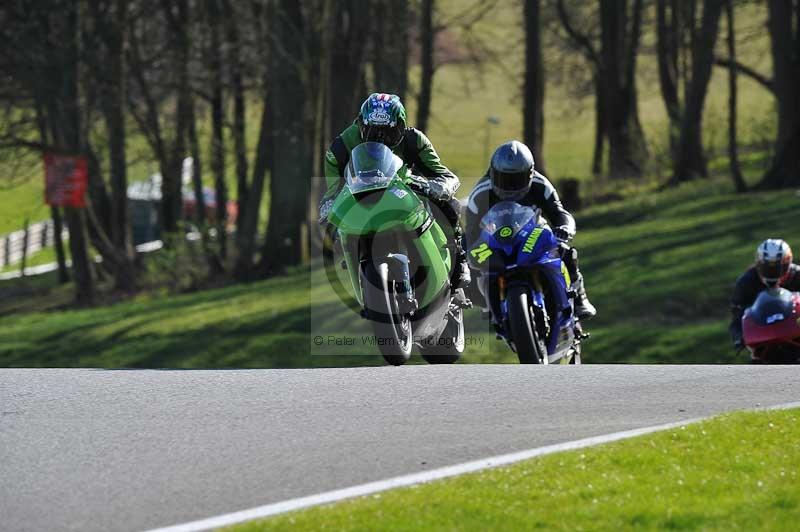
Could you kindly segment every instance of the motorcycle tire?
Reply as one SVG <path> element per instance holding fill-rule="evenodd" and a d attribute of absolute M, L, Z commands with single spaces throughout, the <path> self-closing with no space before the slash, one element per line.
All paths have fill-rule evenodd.
<path fill-rule="evenodd" d="M 403 365 L 409 360 L 413 343 L 413 334 L 409 315 L 400 314 L 397 302 L 396 284 L 389 279 L 389 268 L 387 262 L 382 262 L 376 265 L 367 265 L 362 272 L 362 287 L 367 316 L 372 325 L 378 347 L 386 362 L 395 366 Z"/>
<path fill-rule="evenodd" d="M 513 285 L 508 289 L 507 298 L 510 330 L 512 339 L 515 345 L 520 364 L 541 364 L 547 355 L 547 351 L 543 341 L 538 336 L 537 328 L 533 322 L 533 314 L 530 307 L 530 293 L 528 288 L 522 285 Z"/>
<path fill-rule="evenodd" d="M 436 345 L 426 345 L 420 346 L 420 352 L 424 360 L 430 364 L 451 364 L 457 362 L 464 350 L 465 342 L 464 335 L 463 309 L 460 308 L 455 311 L 448 314 L 448 322 Z"/>

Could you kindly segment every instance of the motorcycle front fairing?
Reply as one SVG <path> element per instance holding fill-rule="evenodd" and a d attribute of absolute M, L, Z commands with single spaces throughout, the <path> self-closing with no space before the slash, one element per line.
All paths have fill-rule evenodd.
<path fill-rule="evenodd" d="M 742 318 L 743 337 L 746 345 L 752 348 L 772 343 L 779 343 L 796 344 L 800 349 L 800 297 L 800 293 L 796 293 L 780 288 L 776 290 L 766 290 L 761 292 L 752 306 L 746 310 Z"/>
<path fill-rule="evenodd" d="M 407 250 L 414 259 L 413 268 L 424 275 L 412 276 L 420 306 L 423 307 L 441 299 L 440 288 L 444 279 L 449 279 L 450 257 L 446 245 L 446 237 L 420 197 L 405 184 L 410 174 L 401 160 L 381 143 L 364 143 L 353 149 L 345 174 L 345 186 L 335 198 L 329 217 L 329 222 L 337 228 L 351 282 L 356 297 L 362 305 L 359 275 L 359 263 L 364 253 L 381 252 L 375 246 L 376 238 L 386 239 L 401 238 L 414 249 Z M 371 249 L 364 250 L 365 245 Z"/>
<path fill-rule="evenodd" d="M 481 220 L 481 236 L 470 248 L 469 259 L 473 266 L 481 270 L 489 278 L 488 286 L 496 286 L 498 278 L 502 276 L 506 284 L 524 283 L 531 287 L 532 303 L 547 313 L 545 297 L 541 286 L 535 286 L 531 272 L 543 275 L 551 301 L 553 325 L 550 336 L 547 340 L 548 352 L 552 354 L 558 347 L 561 329 L 573 326 L 572 307 L 568 292 L 571 281 L 558 251 L 559 242 L 545 224 L 540 224 L 538 212 L 529 207 L 510 202 L 501 202 L 494 206 Z M 507 303 L 501 299 L 499 309 L 492 309 L 493 314 L 508 315 Z"/>
<path fill-rule="evenodd" d="M 547 227 L 531 224 L 518 234 L 521 246 L 517 255 L 517 269 L 532 271 L 545 278 L 544 286 L 535 286 L 532 295 L 534 304 L 551 315 L 552 320 L 551 333 L 547 341 L 548 353 L 553 354 L 558 349 L 560 341 L 572 342 L 571 336 L 562 337 L 562 330 L 571 330 L 573 324 L 572 307 L 568 292 L 570 282 L 568 273 L 558 251 L 559 242 Z M 542 290 L 545 286 L 552 309 L 547 308 L 545 295 Z"/>

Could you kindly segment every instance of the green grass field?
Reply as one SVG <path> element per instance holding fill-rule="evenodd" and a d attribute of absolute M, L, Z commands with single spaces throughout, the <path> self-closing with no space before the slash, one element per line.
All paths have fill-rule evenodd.
<path fill-rule="evenodd" d="M 233 532 L 257 532 L 271 530 L 535 530 L 795 530 L 800 519 L 800 475 L 796 466 L 800 456 L 800 410 L 729 414 L 680 428 L 592 448 L 550 455 L 508 466 L 296 512 L 228 528 Z"/>
<path fill-rule="evenodd" d="M 679 363 L 745 363 L 746 356 L 735 357 L 727 336 L 728 298 L 734 280 L 749 264 L 759 240 L 776 234 L 792 242 L 800 241 L 796 218 L 800 195 L 791 191 L 732 195 L 728 181 L 706 181 L 590 209 L 578 216 L 579 234 L 577 242 L 590 295 L 599 310 L 598 317 L 587 325 L 593 336 L 585 345 L 584 362 Z M 368 334 L 367 323 L 348 311 L 327 287 L 318 268 L 298 270 L 285 277 L 179 295 L 153 291 L 106 307 L 87 309 L 68 308 L 72 294 L 69 286 L 50 288 L 51 277 L 0 284 L 0 366 L 183 367 L 285 367 L 382 365 L 375 348 L 365 344 L 317 350 L 311 341 L 315 335 Z M 492 334 L 475 309 L 467 312 L 467 334 L 471 342 L 462 361 L 469 363 L 515 362 L 515 356 Z"/>

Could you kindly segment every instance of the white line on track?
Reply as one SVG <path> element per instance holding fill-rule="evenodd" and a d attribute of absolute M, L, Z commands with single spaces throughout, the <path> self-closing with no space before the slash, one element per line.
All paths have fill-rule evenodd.
<path fill-rule="evenodd" d="M 558 452 L 580 449 L 680 427 L 709 419 L 715 416 L 708 416 L 591 437 L 463 463 L 423 472 L 406 475 L 288 500 L 181 524 L 150 530 L 146 532 L 196 532 L 210 530 L 288 512 L 372 494 L 392 489 L 411 486 L 509 464 Z M 760 409 L 758 410 L 777 410 L 795 408 L 800 408 L 800 402 L 793 402 Z"/>

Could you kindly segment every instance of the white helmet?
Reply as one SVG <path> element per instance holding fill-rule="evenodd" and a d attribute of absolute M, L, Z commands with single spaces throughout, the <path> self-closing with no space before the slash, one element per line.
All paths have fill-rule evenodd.
<path fill-rule="evenodd" d="M 793 259 L 792 250 L 786 242 L 780 239 L 767 239 L 758 246 L 756 253 L 756 269 L 762 281 L 770 288 L 778 287 L 785 281 L 789 274 L 789 270 Z"/>

